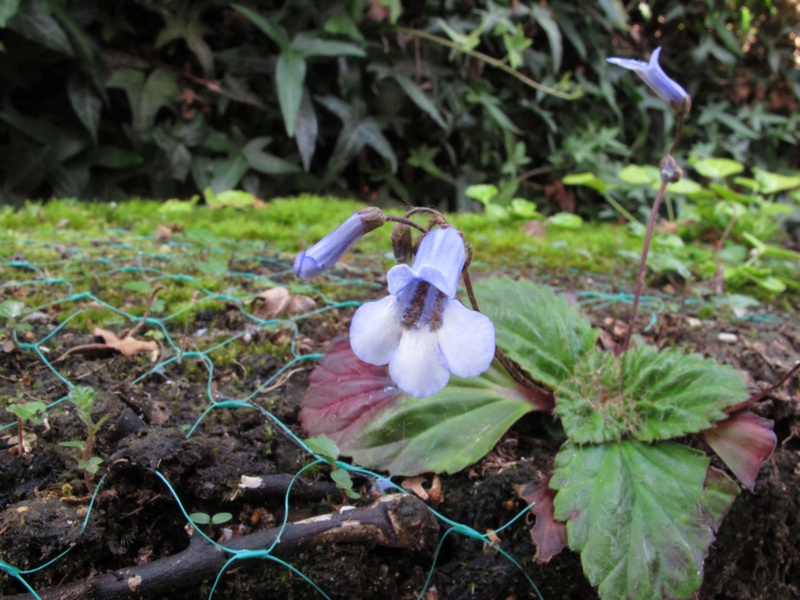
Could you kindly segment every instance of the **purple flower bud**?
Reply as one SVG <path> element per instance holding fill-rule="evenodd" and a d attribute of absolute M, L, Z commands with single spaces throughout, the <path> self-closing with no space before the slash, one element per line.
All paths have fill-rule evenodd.
<path fill-rule="evenodd" d="M 667 76 L 658 63 L 661 47 L 659 47 L 652 54 L 649 62 L 630 59 L 614 58 L 607 58 L 608 62 L 636 72 L 639 77 L 663 100 L 680 113 L 688 113 L 691 107 L 691 98 L 684 88 Z"/>
<path fill-rule="evenodd" d="M 307 250 L 300 253 L 294 263 L 294 271 L 297 277 L 306 281 L 322 273 L 334 265 L 355 242 L 363 235 L 381 226 L 386 222 L 386 217 L 379 208 L 370 207 L 356 211 L 333 231 Z"/>

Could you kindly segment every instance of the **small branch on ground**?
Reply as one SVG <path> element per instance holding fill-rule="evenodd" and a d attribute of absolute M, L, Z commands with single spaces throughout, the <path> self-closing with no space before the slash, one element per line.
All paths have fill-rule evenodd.
<path fill-rule="evenodd" d="M 421 500 L 410 495 L 394 494 L 385 496 L 367 507 L 339 511 L 244 536 L 224 543 L 226 547 L 235 550 L 256 550 L 268 548 L 278 540 L 271 552 L 272 556 L 284 558 L 295 552 L 325 543 L 364 543 L 397 548 L 424 549 L 429 535 L 437 526 L 432 514 Z M 187 549 L 177 554 L 141 565 L 124 568 L 79 582 L 38 592 L 41 600 L 74 600 L 101 599 L 106 600 L 139 599 L 159 597 L 214 578 L 231 556 L 196 534 Z M 29 600 L 29 593 L 6 597 L 2 600 Z M 242 565 L 238 560 L 228 566 L 235 569 Z"/>

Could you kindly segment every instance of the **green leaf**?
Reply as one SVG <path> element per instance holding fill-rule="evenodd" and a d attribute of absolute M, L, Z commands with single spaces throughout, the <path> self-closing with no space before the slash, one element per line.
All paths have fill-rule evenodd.
<path fill-rule="evenodd" d="M 83 450 L 84 446 L 85 448 L 85 443 L 80 441 L 65 441 L 63 442 L 59 442 L 59 445 L 63 447 L 67 447 L 76 448 Z"/>
<path fill-rule="evenodd" d="M 701 159 L 694 162 L 692 166 L 699 174 L 705 177 L 718 179 L 722 179 L 726 177 L 740 173 L 744 170 L 744 165 L 737 161 L 731 159 L 721 158 L 710 158 L 708 159 Z"/>
<path fill-rule="evenodd" d="M 800 175 L 788 176 L 757 169 L 753 169 L 756 181 L 760 184 L 760 192 L 764 194 L 772 194 L 794 188 L 800 187 Z"/>
<path fill-rule="evenodd" d="M 556 412 L 560 417 L 570 440 L 576 443 L 598 443 L 614 441 L 630 436 L 642 441 L 668 439 L 700 431 L 725 418 L 725 409 L 750 397 L 742 374 L 733 368 L 695 354 L 685 354 L 678 349 L 659 350 L 651 345 L 625 352 L 621 359 L 609 353 L 594 348 L 575 368 L 573 376 L 559 387 Z"/>
<path fill-rule="evenodd" d="M 18 11 L 21 0 L 3 0 L 0 3 L 0 28 L 5 28 L 8 22 Z"/>
<path fill-rule="evenodd" d="M 590 172 L 583 172 L 585 173 L 572 174 L 563 178 L 562 181 L 565 185 L 580 185 L 592 188 L 602 194 L 606 193 L 611 188 L 602 179 L 595 174 Z"/>
<path fill-rule="evenodd" d="M 82 123 L 90 134 L 94 143 L 97 144 L 97 133 L 100 122 L 102 102 L 91 86 L 77 76 L 71 76 L 68 82 L 67 91 L 71 106 Z"/>
<path fill-rule="evenodd" d="M 329 181 L 344 169 L 348 163 L 362 151 L 365 146 L 369 146 L 389 162 L 393 173 L 397 170 L 397 158 L 389 142 L 382 133 L 380 126 L 372 117 L 366 116 L 366 107 L 363 101 L 357 98 L 353 100 L 352 104 L 347 104 L 332 95 L 319 98 L 319 102 L 327 109 L 337 115 L 344 123 L 338 137 L 326 170 L 325 179 Z"/>
<path fill-rule="evenodd" d="M 678 181 L 673 183 L 669 183 L 666 188 L 666 192 L 686 195 L 690 196 L 699 194 L 704 191 L 703 187 L 695 181 L 683 177 Z M 652 186 L 655 190 L 660 187 L 660 183 Z"/>
<path fill-rule="evenodd" d="M 291 47 L 305 57 L 313 56 L 330 57 L 350 56 L 351 57 L 364 57 L 366 54 L 363 48 L 353 43 L 339 40 L 326 39 L 319 31 L 306 31 L 298 34 L 291 42 Z"/>
<path fill-rule="evenodd" d="M 84 386 L 75 386 L 70 391 L 69 396 L 69 400 L 76 405 L 80 412 L 85 412 L 90 410 L 97 396 L 97 392 L 92 388 Z"/>
<path fill-rule="evenodd" d="M 153 288 L 151 284 L 148 281 L 138 280 L 136 281 L 131 281 L 123 283 L 120 287 L 123 289 L 132 291 L 137 292 L 151 292 Z"/>
<path fill-rule="evenodd" d="M 620 171 L 619 176 L 622 181 L 630 185 L 660 185 L 661 180 L 659 172 L 657 168 L 653 166 L 628 165 Z"/>
<path fill-rule="evenodd" d="M 497 344 L 535 380 L 555 389 L 572 376 L 575 365 L 595 344 L 598 333 L 587 319 L 581 315 L 577 307 L 569 305 L 563 296 L 557 296 L 551 288 L 523 280 L 515 281 L 504 278 L 490 278 L 475 283 L 475 290 L 481 309 L 494 323 L 496 330 Z"/>
<path fill-rule="evenodd" d="M 583 224 L 583 220 L 579 215 L 571 213 L 560 212 L 553 215 L 547 219 L 547 223 L 560 228 L 567 229 L 579 229 Z"/>
<path fill-rule="evenodd" d="M 39 401 L 32 401 L 32 402 L 12 404 L 7 407 L 7 411 L 15 415 L 21 419 L 30 421 L 35 424 L 42 424 L 47 411 L 47 404 Z"/>
<path fill-rule="evenodd" d="M 280 175 L 300 172 L 300 167 L 294 163 L 290 162 L 268 153 L 262 151 L 270 142 L 272 138 L 266 137 L 258 137 L 247 143 L 242 150 L 243 155 L 246 160 L 249 167 L 264 174 L 275 175 Z"/>
<path fill-rule="evenodd" d="M 706 488 L 709 460 L 703 453 L 673 442 L 646 444 L 634 440 L 611 444 L 579 446 L 566 444 L 556 457 L 555 471 L 549 485 L 558 491 L 554 501 L 555 519 L 567 522 L 569 547 L 581 553 L 581 560 L 587 579 L 598 588 L 601 600 L 659 600 L 663 598 L 690 599 L 702 582 L 704 557 L 713 540 L 716 527 L 735 498 L 738 488 L 729 478 L 715 473 Z"/>
<path fill-rule="evenodd" d="M 264 33 L 278 45 L 282 51 L 289 47 L 290 41 L 288 36 L 284 29 L 271 20 L 248 8 L 237 4 L 230 4 L 233 8 L 245 16 Z"/>
<path fill-rule="evenodd" d="M 288 48 L 279 55 L 276 65 L 275 78 L 279 103 L 288 137 L 294 137 L 297 119 L 302 99 L 307 65 L 303 53 L 292 48 Z"/>
<path fill-rule="evenodd" d="M 330 475 L 332 479 L 338 488 L 345 490 L 352 490 L 352 480 L 349 472 L 341 468 L 337 468 L 332 470 Z"/>
<path fill-rule="evenodd" d="M 545 32 L 550 47 L 553 64 L 552 68 L 554 73 L 558 73 L 561 65 L 563 53 L 563 43 L 560 29 L 553 17 L 552 11 L 544 5 L 531 4 L 530 7 L 534 18 Z M 518 25 L 518 30 L 522 30 L 521 25 Z"/>
<path fill-rule="evenodd" d="M 339 457 L 340 451 L 335 442 L 325 435 L 321 435 L 304 440 L 304 442 L 310 451 L 323 457 L 329 459 L 332 463 Z"/>
<path fill-rule="evenodd" d="M 423 91 L 418 84 L 405 74 L 392 71 L 391 76 L 400 86 L 409 98 L 436 123 L 440 127 L 446 129 L 446 124 L 438 109 L 432 100 Z"/>
<path fill-rule="evenodd" d="M 475 184 L 467 187 L 465 191 L 466 196 L 477 201 L 486 206 L 490 203 L 492 199 L 496 197 L 499 193 L 497 186 L 490 184 Z"/>
<path fill-rule="evenodd" d="M 228 270 L 228 262 L 225 258 L 219 257 L 211 257 L 207 261 L 198 263 L 196 267 L 201 273 L 215 277 L 223 276 Z"/>
<path fill-rule="evenodd" d="M 97 145 L 89 149 L 86 154 L 87 161 L 93 165 L 113 169 L 124 169 L 134 167 L 140 165 L 144 162 L 144 158 L 135 152 L 114 146 L 106 145 Z"/>
<path fill-rule="evenodd" d="M 431 397 L 422 400 L 410 397 L 388 407 L 341 449 L 343 454 L 351 455 L 357 463 L 387 471 L 396 475 L 414 475 L 422 472 L 455 473 L 486 455 L 512 424 L 525 414 L 537 408 L 496 360 L 487 372 L 478 377 L 464 379 L 453 376 L 445 389 Z"/>
<path fill-rule="evenodd" d="M 315 152 L 318 133 L 318 122 L 316 112 L 308 89 L 304 89 L 303 97 L 300 106 L 297 119 L 295 131 L 295 137 L 303 166 L 304 171 L 309 172 L 313 156 Z"/>
<path fill-rule="evenodd" d="M 196 524 L 203 525 L 211 523 L 211 518 L 208 514 L 200 512 L 196 512 L 189 515 L 189 519 Z"/>
<path fill-rule="evenodd" d="M 48 49 L 70 56 L 74 54 L 69 38 L 64 30 L 45 5 L 38 0 L 30 0 L 19 5 L 16 14 L 8 21 L 7 26 L 24 37 Z"/>
<path fill-rule="evenodd" d="M 26 307 L 25 303 L 18 301 L 10 300 L 6 300 L 0 304 L 0 317 L 16 320 L 24 314 Z"/>
<path fill-rule="evenodd" d="M 95 474 L 98 472 L 99 468 L 103 461 L 103 459 L 94 455 L 87 460 L 79 459 L 78 464 L 79 468 L 86 471 L 91 474 Z"/>
<path fill-rule="evenodd" d="M 211 523 L 215 525 L 220 525 L 232 520 L 233 516 L 232 513 L 224 512 L 214 514 L 211 518 Z"/>

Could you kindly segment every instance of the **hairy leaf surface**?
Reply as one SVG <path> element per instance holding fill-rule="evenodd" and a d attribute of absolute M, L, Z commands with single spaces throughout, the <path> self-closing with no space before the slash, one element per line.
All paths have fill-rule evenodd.
<path fill-rule="evenodd" d="M 702 582 L 704 556 L 713 540 L 716 528 L 738 492 L 734 482 L 718 471 L 709 473 L 709 459 L 700 452 L 673 442 L 646 444 L 636 441 L 587 446 L 565 445 L 557 456 L 555 473 L 549 487 L 559 490 L 554 501 L 556 519 L 566 521 L 570 548 L 580 552 L 584 571 L 591 582 L 596 585 L 602 600 L 635 598 L 639 600 L 669 598 L 691 598 Z"/>
<path fill-rule="evenodd" d="M 523 280 L 515 281 L 505 278 L 493 278 L 478 282 L 475 287 L 481 309 L 494 323 L 497 336 L 497 344 L 534 379 L 557 390 L 564 381 L 571 377 L 576 363 L 594 346 L 598 333 L 575 306 L 570 306 L 565 298 L 555 294 L 551 288 Z"/>
<path fill-rule="evenodd" d="M 556 412 L 561 418 L 570 440 L 576 443 L 598 443 L 619 440 L 629 435 L 643 441 L 673 438 L 706 429 L 716 422 L 726 418 L 725 409 L 749 397 L 742 373 L 696 354 L 685 354 L 676 348 L 659 352 L 653 345 L 627 351 L 621 358 L 596 349 L 587 355 L 576 367 L 574 375 L 559 388 Z"/>

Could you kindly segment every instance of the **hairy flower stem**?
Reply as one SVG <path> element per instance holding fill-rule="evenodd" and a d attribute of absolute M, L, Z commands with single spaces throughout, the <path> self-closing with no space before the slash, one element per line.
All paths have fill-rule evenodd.
<path fill-rule="evenodd" d="M 409 219 L 404 217 L 399 217 L 388 215 L 386 215 L 386 220 L 392 222 L 400 223 L 407 226 L 412 227 L 418 230 L 423 233 L 427 233 L 428 229 Z"/>
<path fill-rule="evenodd" d="M 653 231 L 660 206 L 663 200 L 668 181 L 663 178 L 661 184 L 652 207 L 648 222 L 647 227 L 634 294 L 631 314 L 628 327 L 621 351 L 622 354 L 628 349 L 635 324 L 646 271 L 646 266 L 649 249 L 651 244 Z"/>

